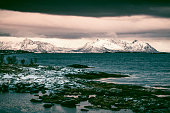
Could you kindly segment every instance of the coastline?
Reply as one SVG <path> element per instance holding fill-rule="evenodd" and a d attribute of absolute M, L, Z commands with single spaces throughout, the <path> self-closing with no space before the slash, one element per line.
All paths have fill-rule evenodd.
<path fill-rule="evenodd" d="M 90 106 L 87 105 L 79 110 L 90 111 L 94 109 L 102 109 L 114 111 L 119 111 L 123 109 L 128 110 L 135 112 L 149 112 L 153 111 L 156 112 L 160 112 L 169 111 L 169 107 L 170 91 L 166 89 L 156 89 L 133 85 L 116 84 L 97 81 L 93 78 L 95 78 L 97 72 L 93 72 L 93 74 L 83 68 L 66 67 L 50 66 L 39 66 L 29 67 L 19 66 L 16 68 L 21 70 L 17 71 L 10 74 L 1 74 L 1 92 L 11 92 L 24 93 L 28 93 L 36 95 L 30 101 L 34 103 L 39 103 L 45 107 L 51 107 L 56 104 L 60 104 L 61 106 L 75 108 L 82 102 L 86 102 L 90 103 Z M 91 76 L 95 75 L 92 79 L 88 77 L 86 78 L 87 73 L 90 73 L 90 77 Z M 101 78 L 107 78 L 108 74 L 104 74 L 106 75 Z M 99 71 L 97 75 L 102 75 Z M 7 80 L 3 84 L 2 83 L 3 80 Z M 75 75 L 73 76 L 66 76 L 68 75 Z M 79 76 L 84 76 L 82 77 Z"/>

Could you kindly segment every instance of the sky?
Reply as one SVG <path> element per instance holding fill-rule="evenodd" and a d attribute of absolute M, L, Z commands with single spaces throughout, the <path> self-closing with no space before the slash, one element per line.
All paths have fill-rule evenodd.
<path fill-rule="evenodd" d="M 52 43 L 58 46 L 66 47 L 70 47 L 74 48 L 82 46 L 87 42 L 99 38 L 116 39 L 132 41 L 136 39 L 148 42 L 159 51 L 170 52 L 170 0 L 92 0 L 50 0 L 46 1 L 38 0 L 1 0 L 0 7 L 0 40 L 13 41 L 17 41 L 22 40 L 26 37 L 34 40 L 38 40 Z"/>

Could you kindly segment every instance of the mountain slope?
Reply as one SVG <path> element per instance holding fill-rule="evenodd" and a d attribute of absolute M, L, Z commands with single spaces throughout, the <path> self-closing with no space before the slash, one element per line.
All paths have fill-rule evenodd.
<path fill-rule="evenodd" d="M 38 41 L 33 41 L 29 39 L 26 38 L 26 39 L 19 43 L 5 42 L 0 42 L 0 49 L 3 50 L 23 50 L 31 52 L 44 53 L 63 53 L 71 51 L 69 50 L 71 49 L 57 47 L 49 43 Z"/>
<path fill-rule="evenodd" d="M 97 53 L 114 52 L 144 52 L 153 53 L 157 53 L 158 51 L 147 43 L 135 40 L 134 41 L 129 43 L 129 42 L 118 40 L 104 40 L 98 39 L 95 41 L 86 43 L 83 47 L 78 49 L 74 50 L 67 48 L 65 48 L 57 47 L 49 43 L 38 41 L 33 41 L 29 39 L 26 38 L 26 39 L 19 43 L 5 42 L 0 42 L 0 50 L 23 50 L 31 52 L 44 53 L 81 53 Z"/>
<path fill-rule="evenodd" d="M 97 39 L 96 41 L 87 43 L 81 48 L 76 51 L 78 52 L 91 53 L 95 53 L 112 52 L 147 52 L 152 53 L 159 52 L 154 48 L 152 47 L 147 43 L 135 40 L 134 41 L 130 43 L 123 41 L 117 40 L 119 41 L 111 40 L 103 40 Z"/>

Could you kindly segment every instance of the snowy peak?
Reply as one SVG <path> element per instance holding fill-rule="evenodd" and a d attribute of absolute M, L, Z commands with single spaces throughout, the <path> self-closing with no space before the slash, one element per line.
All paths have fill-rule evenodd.
<path fill-rule="evenodd" d="M 26 39 L 28 38 L 25 39 L 21 42 L 16 45 L 18 45 L 18 49 L 23 50 L 29 51 L 32 52 L 40 52 L 38 53 L 45 52 L 54 52 L 56 48 L 54 45 L 48 43 L 37 41 L 33 41 L 30 39 Z"/>
<path fill-rule="evenodd" d="M 30 39 L 27 38 L 23 40 L 23 44 L 24 43 L 30 44 L 34 42 Z"/>
<path fill-rule="evenodd" d="M 95 53 L 95 49 L 99 49 L 97 50 L 101 49 L 105 50 L 116 49 L 123 49 L 121 47 L 117 45 L 114 41 L 110 40 L 105 40 L 97 39 L 97 40 L 91 43 L 87 43 L 85 46 L 87 46 L 85 48 L 89 49 L 90 48 L 94 50 Z"/>
<path fill-rule="evenodd" d="M 138 42 L 138 40 L 134 40 L 132 43 Z"/>
<path fill-rule="evenodd" d="M 104 40 L 98 39 L 95 41 L 84 44 L 86 45 L 81 48 L 77 50 L 80 52 L 91 53 L 95 53 L 112 52 L 153 52 L 151 53 L 155 52 L 159 52 L 157 50 L 152 47 L 147 43 L 136 40 L 133 40 L 135 41 L 129 43 L 129 42 L 118 40 L 110 40 L 102 39 Z"/>
<path fill-rule="evenodd" d="M 38 41 L 33 41 L 30 39 L 27 38 L 25 39 L 21 42 L 20 43 L 4 42 L 0 42 L 0 49 L 3 50 L 23 50 L 31 52 L 42 53 L 60 53 L 69 52 L 69 49 L 65 48 L 63 48 L 57 47 L 49 43 Z"/>
<path fill-rule="evenodd" d="M 42 53 L 75 53 L 73 52 L 80 53 L 97 53 L 114 52 L 143 52 L 154 53 L 158 52 L 158 51 L 147 43 L 141 41 L 135 40 L 131 42 L 128 42 L 120 40 L 116 40 L 110 39 L 112 40 L 102 39 L 98 39 L 92 42 L 89 42 L 87 43 L 81 48 L 74 50 L 67 48 L 65 48 L 57 47 L 49 43 L 45 42 L 37 41 L 33 41 L 30 39 L 27 38 L 22 41 L 23 42 L 18 43 L 6 42 L 0 42 L 0 50 L 23 50 L 31 52 Z"/>

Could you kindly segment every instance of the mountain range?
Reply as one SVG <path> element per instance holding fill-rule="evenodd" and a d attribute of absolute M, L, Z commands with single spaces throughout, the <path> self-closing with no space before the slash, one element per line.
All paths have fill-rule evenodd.
<path fill-rule="evenodd" d="M 95 41 L 87 43 L 81 48 L 76 51 L 80 52 L 91 53 L 95 53 L 112 52 L 146 52 L 153 53 L 158 52 L 158 51 L 147 43 L 141 41 L 135 40 L 134 41 L 129 43 L 129 42 L 119 40 L 115 40 L 117 41 L 110 39 L 112 40 L 104 40 L 98 39 Z"/>
<path fill-rule="evenodd" d="M 158 51 L 150 45 L 147 43 L 141 41 L 135 40 L 131 42 L 121 41 L 122 40 L 117 40 L 109 39 L 111 40 L 102 39 L 98 39 L 92 42 L 89 42 L 80 48 L 76 49 L 66 48 L 58 47 L 55 45 L 50 44 L 50 43 L 38 41 L 33 41 L 30 39 L 27 38 L 22 41 L 23 42 L 16 43 L 10 42 L 6 42 L 0 41 L 0 50 L 23 50 L 31 52 L 42 53 L 95 53 L 118 52 L 142 52 L 153 53 L 157 53 Z"/>
<path fill-rule="evenodd" d="M 69 48 L 65 48 L 57 47 L 49 43 L 45 42 L 37 41 L 33 41 L 30 39 L 27 38 L 25 39 L 21 42 L 17 43 L 9 42 L 4 42 L 0 41 L 0 50 L 22 50 L 31 52 L 40 53 L 66 53 L 70 51 L 70 49 Z"/>

